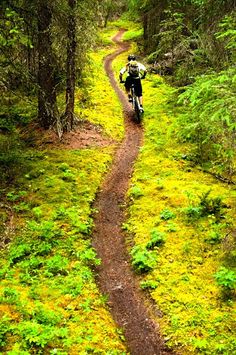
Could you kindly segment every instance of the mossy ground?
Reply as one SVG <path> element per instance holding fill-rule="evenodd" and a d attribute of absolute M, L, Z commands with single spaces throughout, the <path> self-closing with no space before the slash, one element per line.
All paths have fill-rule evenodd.
<path fill-rule="evenodd" d="M 3 354 L 86 354 L 90 353 L 115 354 L 126 353 L 121 332 L 116 327 L 106 307 L 105 300 L 99 293 L 94 280 L 94 270 L 99 262 L 91 246 L 92 212 L 91 205 L 112 158 L 113 147 L 70 151 L 57 150 L 44 151 L 26 150 L 24 158 L 24 168 L 13 186 L 1 190 L 1 206 L 0 215 L 5 244 L 5 248 L 1 255 L 0 311 L 2 315 L 0 323 L 0 346 Z M 134 264 L 140 271 L 141 287 L 147 290 L 162 312 L 162 316 L 158 321 L 168 345 L 175 347 L 180 354 L 231 354 L 236 351 L 235 336 L 235 298 L 231 295 L 223 295 L 213 276 L 221 264 L 235 268 L 230 233 L 234 228 L 236 190 L 234 186 L 228 186 L 205 174 L 188 160 L 188 147 L 180 145 L 175 138 L 175 119 L 168 111 L 166 102 L 171 90 L 158 76 L 150 76 L 143 82 L 145 114 L 144 119 L 145 137 L 129 191 L 129 218 L 123 226 L 135 237 L 131 245 Z M 110 28 L 102 35 L 101 42 L 108 46 L 92 54 L 87 79 L 87 93 L 93 105 L 89 108 L 79 100 L 81 95 L 78 91 L 77 114 L 103 127 L 105 133 L 115 140 L 121 140 L 124 132 L 120 105 L 103 70 L 102 58 L 112 50 L 110 37 L 117 32 Z M 212 207 L 213 200 L 218 204 L 213 212 L 202 214 L 201 203 L 209 190 L 208 207 Z M 114 62 L 114 68 L 117 73 L 126 61 L 127 54 L 123 54 Z M 138 27 L 126 34 L 127 39 L 138 37 L 140 31 Z M 216 199 L 221 196 L 223 204 Z M 131 27 L 125 22 L 122 27 Z"/>
<path fill-rule="evenodd" d="M 236 187 L 221 183 L 211 176 L 203 172 L 188 159 L 189 147 L 179 144 L 176 138 L 176 121 L 166 103 L 171 94 L 171 88 L 166 85 L 160 77 L 148 74 L 147 80 L 143 81 L 145 114 L 144 119 L 144 143 L 136 164 L 128 195 L 129 201 L 129 216 L 124 228 L 134 237 L 130 243 L 133 265 L 140 273 L 141 287 L 147 290 L 163 314 L 158 321 L 168 345 L 175 348 L 178 354 L 230 354 L 236 352 L 235 331 L 235 295 L 223 295 L 213 276 L 222 264 L 235 268 L 235 256 L 232 250 L 233 242 L 230 236 L 234 228 Z M 208 199 L 208 211 L 202 214 L 201 205 L 205 195 Z M 212 212 L 210 206 L 213 201 L 219 201 L 219 211 Z"/>
<path fill-rule="evenodd" d="M 90 63 L 88 66 L 87 71 L 92 73 L 92 77 L 90 74 L 86 79 L 87 91 L 90 98 L 89 105 L 82 110 L 83 117 L 87 118 L 88 116 L 89 121 L 99 125 L 103 128 L 103 133 L 116 140 L 121 140 L 124 135 L 124 129 L 121 105 L 117 99 L 115 92 L 111 88 L 108 77 L 104 75 L 103 62 L 104 57 L 115 49 L 113 45 L 106 49 L 102 48 L 95 53 L 95 52 L 90 53 Z M 113 30 L 113 36 L 115 33 Z"/>
<path fill-rule="evenodd" d="M 95 269 L 99 261 L 91 245 L 92 214 L 97 212 L 92 210 L 92 204 L 106 172 L 111 163 L 114 147 L 98 148 L 78 150 L 48 150 L 40 151 L 29 149 L 24 149 L 24 169 L 18 171 L 16 179 L 12 185 L 1 189 L 1 219 L 3 228 L 5 247 L 1 253 L 0 320 L 0 346 L 3 354 L 85 354 L 93 353 L 106 354 L 126 354 L 122 332 L 116 327 L 107 308 L 105 299 L 99 292 L 95 282 Z M 102 58 L 113 49 L 108 47 L 96 54 L 91 52 L 91 70 L 87 77 L 89 94 L 92 105 L 92 109 L 77 103 L 77 113 L 83 110 L 83 117 L 104 128 L 104 133 L 116 140 L 120 140 L 124 133 L 121 106 L 111 88 L 103 69 Z"/>

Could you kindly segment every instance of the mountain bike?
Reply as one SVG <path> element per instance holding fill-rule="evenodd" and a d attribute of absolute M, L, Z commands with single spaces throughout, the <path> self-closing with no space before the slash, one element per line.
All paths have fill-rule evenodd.
<path fill-rule="evenodd" d="M 134 118 L 135 122 L 140 123 L 142 119 L 143 113 L 144 113 L 143 109 L 140 105 L 138 97 L 137 98 L 135 91 L 135 87 L 133 83 L 131 86 L 131 95 L 132 101 L 131 101 L 134 112 Z"/>

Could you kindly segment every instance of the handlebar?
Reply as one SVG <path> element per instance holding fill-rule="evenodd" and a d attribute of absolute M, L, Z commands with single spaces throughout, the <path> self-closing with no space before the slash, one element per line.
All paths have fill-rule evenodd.
<path fill-rule="evenodd" d="M 146 76 L 141 76 L 140 78 L 141 80 L 145 79 Z M 120 80 L 120 83 L 123 84 L 126 82 L 124 80 Z"/>

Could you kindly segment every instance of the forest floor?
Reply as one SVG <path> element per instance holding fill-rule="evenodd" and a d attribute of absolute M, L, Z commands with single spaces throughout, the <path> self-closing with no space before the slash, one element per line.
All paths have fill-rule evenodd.
<path fill-rule="evenodd" d="M 64 135 L 60 142 L 54 132 L 42 130 L 32 125 L 20 133 L 27 146 L 15 159 L 5 175 L 9 174 L 8 185 L 0 188 L 1 253 L 0 264 L 0 350 L 5 354 L 29 354 L 33 353 L 71 355 L 95 353 L 111 355 L 198 354 L 233 354 L 236 348 L 235 335 L 235 293 L 223 294 L 214 276 L 222 265 L 231 266 L 234 248 L 235 212 L 236 189 L 208 174 L 191 160 L 191 148 L 177 139 L 178 106 L 173 88 L 158 75 L 150 73 L 143 82 L 145 115 L 141 126 L 132 121 L 132 110 L 123 89 L 115 78 L 130 51 L 138 52 L 132 39 L 140 30 L 117 22 L 103 33 L 95 52 L 91 52 L 85 91 L 78 88 L 76 95 L 76 114 L 81 121 L 75 130 Z M 206 214 L 200 214 L 203 201 L 206 207 Z M 130 28 L 127 32 L 121 31 L 114 37 L 119 28 Z"/>
<path fill-rule="evenodd" d="M 108 303 L 114 319 L 123 330 L 127 343 L 128 351 L 135 355 L 143 355 L 168 354 L 172 353 L 165 345 L 160 336 L 158 326 L 152 318 L 151 313 L 153 312 L 151 305 L 146 306 L 147 302 L 138 284 L 137 279 L 130 266 L 130 258 L 125 245 L 125 236 L 121 226 L 125 220 L 125 199 L 134 163 L 139 153 L 139 149 L 142 144 L 143 132 L 142 126 L 134 122 L 132 109 L 124 93 L 117 84 L 112 67 L 112 61 L 119 55 L 129 49 L 129 44 L 120 40 L 125 30 L 120 30 L 112 40 L 119 46 L 117 50 L 105 58 L 104 67 L 111 84 L 119 98 L 122 104 L 125 121 L 125 137 L 121 145 L 117 147 L 113 164 L 108 175 L 94 204 L 95 210 L 97 210 L 94 220 L 93 246 L 102 262 L 98 269 L 98 281 L 101 292 L 109 297 Z M 114 144 L 113 140 L 102 135 L 102 130 L 97 126 L 89 122 L 82 121 L 76 130 L 65 134 L 60 142 L 53 131 L 42 134 L 38 145 L 52 146 L 57 149 L 78 149 L 97 146 L 104 147 Z"/>
<path fill-rule="evenodd" d="M 102 262 L 100 267 L 98 268 L 99 272 L 98 280 L 100 285 L 101 291 L 109 296 L 109 303 L 114 318 L 120 327 L 124 328 L 124 332 L 128 345 L 128 349 L 133 354 L 141 355 L 168 354 L 163 342 L 160 338 L 158 328 L 154 321 L 150 318 L 150 313 L 145 307 L 145 301 L 138 287 L 135 276 L 130 267 L 129 257 L 125 245 L 125 237 L 122 231 L 122 224 L 125 220 L 124 213 L 125 198 L 134 163 L 142 143 L 142 138 L 143 134 L 141 125 L 138 125 L 132 121 L 132 111 L 130 105 L 127 101 L 127 98 L 118 86 L 113 74 L 111 64 L 112 60 L 122 52 L 128 49 L 127 43 L 120 42 L 119 40 L 123 33 L 121 30 L 113 39 L 120 47 L 116 52 L 108 56 L 105 60 L 105 68 L 110 80 L 111 84 L 117 93 L 123 105 L 125 118 L 125 138 L 117 151 L 111 170 L 104 183 L 96 201 L 95 207 L 98 211 L 95 217 L 95 227 L 94 231 L 93 244 Z"/>

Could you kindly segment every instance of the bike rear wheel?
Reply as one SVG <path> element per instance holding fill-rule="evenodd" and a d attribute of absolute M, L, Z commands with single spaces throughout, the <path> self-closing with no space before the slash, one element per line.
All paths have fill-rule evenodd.
<path fill-rule="evenodd" d="M 142 115 L 142 111 L 141 113 L 140 107 L 137 101 L 137 98 L 136 98 L 134 107 L 135 115 L 135 120 L 138 124 L 139 123 L 141 122 Z"/>

